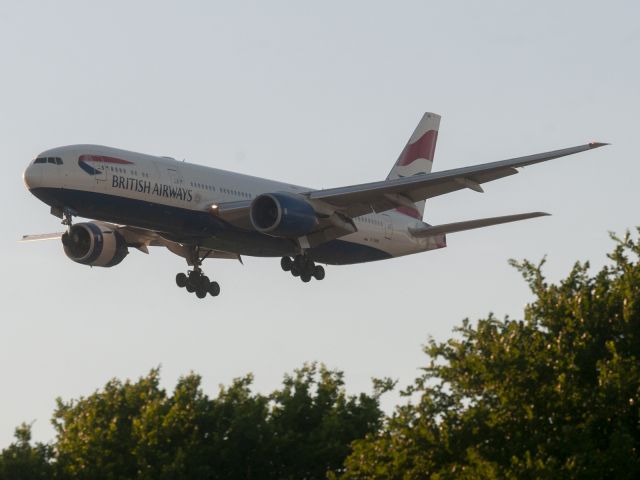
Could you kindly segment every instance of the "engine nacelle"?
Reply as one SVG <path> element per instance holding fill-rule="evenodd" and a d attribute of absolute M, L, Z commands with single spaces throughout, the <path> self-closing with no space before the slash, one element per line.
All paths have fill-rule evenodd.
<path fill-rule="evenodd" d="M 100 223 L 88 222 L 75 224 L 62 237 L 62 241 L 65 254 L 72 260 L 78 263 L 92 266 L 111 267 L 118 264 L 125 258 L 128 253 L 128 249 L 124 238 L 119 232 L 115 231 Z"/>
<path fill-rule="evenodd" d="M 317 214 L 312 205 L 303 197 L 297 194 L 281 192 L 260 195 L 253 200 L 250 210 L 250 217 L 253 227 L 258 231 L 272 236 L 285 237 L 299 237 L 310 233 L 318 225 L 319 221 Z"/>

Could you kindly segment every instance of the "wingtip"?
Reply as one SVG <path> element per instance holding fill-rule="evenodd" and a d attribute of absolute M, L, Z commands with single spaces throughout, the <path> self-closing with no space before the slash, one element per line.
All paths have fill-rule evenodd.
<path fill-rule="evenodd" d="M 591 149 L 600 147 L 610 145 L 610 143 L 600 142 L 591 142 L 590 141 L 589 146 Z"/>

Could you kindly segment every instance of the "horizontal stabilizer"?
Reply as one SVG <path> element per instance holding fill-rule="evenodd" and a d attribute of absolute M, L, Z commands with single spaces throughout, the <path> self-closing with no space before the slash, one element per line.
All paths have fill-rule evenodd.
<path fill-rule="evenodd" d="M 431 226 L 426 225 L 421 227 L 409 229 L 410 233 L 416 237 L 422 238 L 442 234 L 452 233 L 490 226 L 495 225 L 529 219 L 537 217 L 551 215 L 544 212 L 532 212 L 528 213 L 487 218 L 439 225 Z"/>
<path fill-rule="evenodd" d="M 49 240 L 56 240 L 61 238 L 64 232 L 59 232 L 57 233 L 38 234 L 32 235 L 23 235 L 21 239 L 22 242 L 36 241 Z"/>

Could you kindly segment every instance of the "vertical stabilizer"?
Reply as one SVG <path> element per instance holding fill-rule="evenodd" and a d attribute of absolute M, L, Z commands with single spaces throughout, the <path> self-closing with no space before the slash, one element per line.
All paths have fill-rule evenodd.
<path fill-rule="evenodd" d="M 394 166 L 387 177 L 388 180 L 420 174 L 430 173 L 432 168 L 440 121 L 441 117 L 434 113 L 427 112 L 424 115 L 400 155 Z M 425 200 L 414 203 L 415 209 L 408 206 L 399 207 L 395 210 L 418 219 L 422 219 L 425 205 Z"/>

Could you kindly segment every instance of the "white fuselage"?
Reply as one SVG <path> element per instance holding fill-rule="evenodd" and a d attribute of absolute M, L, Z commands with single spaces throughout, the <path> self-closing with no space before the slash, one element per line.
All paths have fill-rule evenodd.
<path fill-rule="evenodd" d="M 208 247 L 244 255 L 279 256 L 296 253 L 296 242 L 234 227 L 218 219 L 211 212 L 211 205 L 233 202 L 249 202 L 260 194 L 277 192 L 304 193 L 313 189 L 179 161 L 172 158 L 147 155 L 113 148 L 93 145 L 74 145 L 49 150 L 39 155 L 38 159 L 47 158 L 55 160 L 31 162 L 24 175 L 25 183 L 32 193 L 54 208 L 70 210 L 79 216 L 133 226 L 165 233 L 170 238 L 184 242 L 192 238 L 206 237 Z M 396 211 L 392 210 L 384 213 L 364 215 L 353 219 L 357 228 L 356 232 L 311 249 L 319 262 L 336 264 L 357 263 L 411 254 L 446 246 L 443 237 L 416 238 L 410 234 L 409 228 L 421 225 L 421 221 Z"/>

